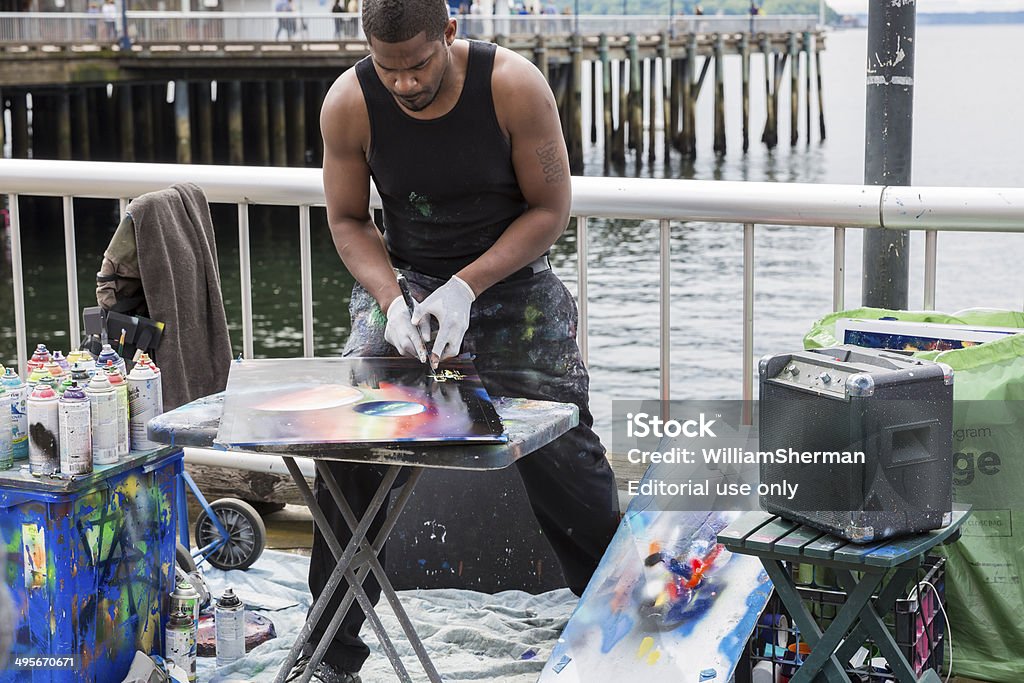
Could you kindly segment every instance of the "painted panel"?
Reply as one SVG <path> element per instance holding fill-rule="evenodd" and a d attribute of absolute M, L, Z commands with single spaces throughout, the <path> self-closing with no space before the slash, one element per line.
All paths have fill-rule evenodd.
<path fill-rule="evenodd" d="M 326 358 L 322 359 L 264 359 L 236 361 L 231 367 L 217 442 L 230 446 L 306 444 L 359 444 L 407 442 L 506 442 L 502 424 L 470 360 L 447 363 L 435 372 L 412 358 Z"/>

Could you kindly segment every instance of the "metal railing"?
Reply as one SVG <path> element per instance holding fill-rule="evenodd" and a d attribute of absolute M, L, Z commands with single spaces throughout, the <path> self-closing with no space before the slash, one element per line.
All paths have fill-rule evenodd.
<path fill-rule="evenodd" d="M 571 213 L 577 217 L 578 299 L 580 313 L 579 342 L 586 355 L 588 335 L 588 236 L 592 218 L 659 220 L 660 398 L 669 400 L 671 344 L 669 306 L 671 300 L 669 231 L 672 221 L 699 221 L 743 226 L 743 399 L 753 399 L 753 325 L 755 234 L 758 225 L 827 227 L 834 231 L 833 310 L 844 309 L 845 228 L 926 230 L 924 299 L 926 308 L 934 307 L 937 231 L 1024 232 L 1024 188 L 896 187 L 754 182 L 574 177 Z M 123 208 L 127 199 L 180 182 L 194 182 L 204 189 L 210 202 L 237 204 L 239 220 L 239 265 L 241 277 L 243 352 L 253 356 L 252 290 L 248 236 L 248 209 L 251 204 L 295 206 L 299 213 L 303 354 L 314 355 L 309 208 L 324 204 L 320 169 L 26 160 L 0 160 L 0 194 L 8 194 L 15 325 L 19 368 L 24 369 L 27 358 L 24 287 L 20 236 L 23 229 L 17 201 L 19 195 L 63 197 L 70 339 L 80 339 L 73 197 L 121 199 Z M 371 204 L 379 207 L 379 196 L 371 186 Z"/>
<path fill-rule="evenodd" d="M 127 11 L 127 34 L 135 46 L 213 45 L 251 43 L 323 43 L 363 39 L 359 15 L 354 13 L 333 14 L 326 10 L 315 12 L 201 12 Z M 578 30 L 583 35 L 659 34 L 666 31 L 679 35 L 688 33 L 799 32 L 816 30 L 817 18 L 811 15 L 773 16 L 751 18 L 737 15 L 723 16 L 653 15 L 525 15 L 495 16 L 463 15 L 458 17 L 461 35 L 487 39 L 500 35 L 512 38 L 537 35 L 566 36 Z M 97 13 L 11 12 L 0 14 L 0 46 L 56 46 L 113 45 L 124 30 L 121 17 L 110 23 Z"/>

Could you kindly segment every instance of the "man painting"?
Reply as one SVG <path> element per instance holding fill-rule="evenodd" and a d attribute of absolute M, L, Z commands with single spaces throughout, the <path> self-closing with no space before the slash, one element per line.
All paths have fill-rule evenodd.
<path fill-rule="evenodd" d="M 581 424 L 556 441 L 516 462 L 535 515 L 558 558 L 569 586 L 578 596 L 585 588 L 619 522 L 615 480 L 592 425 L 588 402 L 589 379 L 576 344 L 576 304 L 548 265 L 547 252 L 566 226 L 570 202 L 568 160 L 554 98 L 542 75 L 524 58 L 494 44 L 456 39 L 457 26 L 444 0 L 364 0 L 362 19 L 371 54 L 336 80 L 325 98 L 321 114 L 324 154 L 323 178 L 330 228 L 339 255 L 357 281 L 351 297 L 352 334 L 343 353 L 355 356 L 405 355 L 437 365 L 462 353 L 474 354 L 477 370 L 489 394 L 576 403 Z M 354 681 L 369 651 L 358 637 L 363 611 L 353 605 L 316 673 L 324 681 Z M 365 508 L 383 473 L 379 467 L 336 463 L 335 475 L 350 503 Z M 314 596 L 319 595 L 330 573 L 331 553 L 318 532 L 314 540 L 309 579 Z M 317 494 L 342 543 L 351 538 L 327 491 L 318 481 Z M 383 199 L 383 231 L 375 224 L 368 209 L 371 177 Z M 405 276 L 416 304 L 411 311 L 402 298 L 395 269 Z M 373 579 L 364 584 L 373 601 L 380 595 Z M 384 518 L 379 514 L 369 535 L 372 539 Z M 323 623 L 313 630 L 314 641 L 322 635 Z M 432 323 L 438 328 L 431 344 Z"/>

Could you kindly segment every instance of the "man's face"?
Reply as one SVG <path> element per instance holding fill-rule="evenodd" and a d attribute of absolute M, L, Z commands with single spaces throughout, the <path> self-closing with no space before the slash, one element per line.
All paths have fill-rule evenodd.
<path fill-rule="evenodd" d="M 441 40 L 427 40 L 425 31 L 404 42 L 389 43 L 373 38 L 369 41 L 371 55 L 376 72 L 384 85 L 402 107 L 412 112 L 424 111 L 434 101 L 440 91 L 449 63 L 449 49 L 455 30 L 447 30 Z M 454 22 L 448 27 L 453 28 Z"/>

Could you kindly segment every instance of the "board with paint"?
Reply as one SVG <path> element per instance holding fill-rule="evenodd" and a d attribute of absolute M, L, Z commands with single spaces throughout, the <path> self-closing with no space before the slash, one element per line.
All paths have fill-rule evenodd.
<path fill-rule="evenodd" d="M 260 359 L 235 361 L 230 369 L 222 418 L 216 441 L 227 446 L 310 444 L 358 445 L 412 442 L 440 443 L 455 442 L 501 443 L 507 440 L 500 420 L 470 360 L 447 363 L 435 371 L 411 358 L 309 358 L 305 359 Z"/>
<path fill-rule="evenodd" d="M 732 554 L 717 542 L 717 534 L 741 513 L 660 510 L 654 498 L 639 495 L 632 501 L 612 541 L 542 672 L 539 683 L 579 683 L 602 680 L 642 680 L 648 683 L 690 681 L 729 681 L 750 635 L 771 593 L 772 586 L 756 557 Z M 657 476 L 657 464 L 644 477 Z"/>

